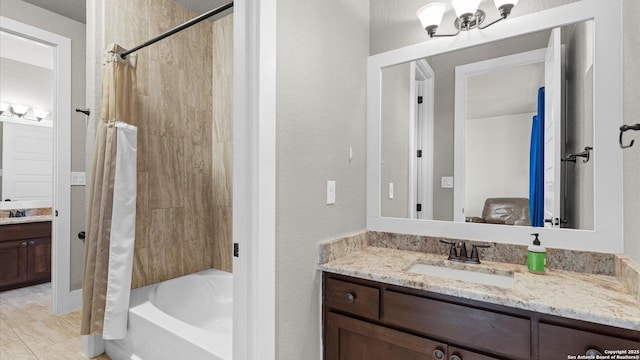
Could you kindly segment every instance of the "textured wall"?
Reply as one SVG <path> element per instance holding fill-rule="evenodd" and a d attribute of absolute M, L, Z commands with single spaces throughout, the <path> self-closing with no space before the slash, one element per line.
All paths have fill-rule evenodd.
<path fill-rule="evenodd" d="M 640 57 L 640 35 L 633 23 L 640 12 L 640 0 L 623 0 L 623 67 L 624 81 L 623 88 L 624 124 L 633 124 L 640 123 L 640 78 L 640 67 L 637 62 Z M 634 146 L 623 151 L 624 171 L 624 222 L 625 254 L 640 264 L 640 223 L 638 219 L 640 212 L 640 132 L 626 133 L 625 140 L 636 139 Z"/>
<path fill-rule="evenodd" d="M 0 15 L 22 22 L 71 39 L 72 74 L 71 85 L 71 107 L 83 108 L 85 103 L 85 25 L 81 23 L 48 11 L 19 0 L 1 0 L 0 5 Z M 71 255 L 70 284 L 71 290 L 81 289 L 82 285 L 84 243 L 77 238 L 76 234 L 85 229 L 85 186 L 71 186 Z M 85 171 L 85 149 L 86 127 L 85 116 L 78 113 L 72 112 L 71 125 L 71 171 Z"/>
<path fill-rule="evenodd" d="M 233 17 L 232 14 L 213 22 L 213 146 L 213 220 L 214 240 L 213 267 L 231 272 L 232 268 L 232 201 L 233 129 Z"/>
<path fill-rule="evenodd" d="M 369 6 L 367 1 L 357 0 L 329 1 L 307 0 L 279 0 L 277 5 L 276 120 L 276 312 L 276 360 L 320 359 L 320 274 L 316 269 L 318 253 L 317 241 L 334 238 L 365 229 L 366 179 L 365 167 L 366 89 L 366 65 L 368 53 Z M 336 205 L 326 205 L 326 180 L 336 180 Z M 354 158 L 350 162 L 348 157 L 349 146 L 353 146 Z"/>
<path fill-rule="evenodd" d="M 137 79 L 140 118 L 132 120 L 138 127 L 138 186 L 135 252 L 132 287 L 138 287 L 176 277 L 211 267 L 213 258 L 212 183 L 212 27 L 210 22 L 204 22 L 138 52 Z M 167 0 L 106 0 L 105 5 L 105 44 L 115 42 L 126 48 L 130 48 L 194 17 L 193 13 Z"/>

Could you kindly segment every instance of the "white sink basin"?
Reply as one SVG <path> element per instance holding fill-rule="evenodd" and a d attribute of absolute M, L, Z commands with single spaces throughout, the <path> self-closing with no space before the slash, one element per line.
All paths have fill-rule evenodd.
<path fill-rule="evenodd" d="M 490 273 L 458 269 L 441 266 L 437 266 L 418 263 L 407 270 L 408 272 L 430 276 L 476 283 L 486 285 L 508 288 L 513 288 L 515 284 L 515 280 L 512 272 L 501 270 L 495 271 L 499 273 Z"/>

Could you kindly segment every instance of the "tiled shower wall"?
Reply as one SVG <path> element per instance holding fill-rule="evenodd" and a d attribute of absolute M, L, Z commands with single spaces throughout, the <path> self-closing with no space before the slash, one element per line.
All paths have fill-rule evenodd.
<path fill-rule="evenodd" d="M 214 196 L 212 179 L 220 176 L 212 172 L 213 156 L 213 104 L 212 87 L 213 57 L 212 53 L 213 41 L 212 22 L 205 21 L 137 52 L 137 77 L 139 109 L 139 118 L 132 121 L 138 126 L 138 180 L 136 234 L 132 287 L 139 287 L 212 267 L 220 249 L 214 242 L 214 230 L 219 222 L 214 220 Z M 105 44 L 115 42 L 125 48 L 130 48 L 196 16 L 190 11 L 168 0 L 105 0 Z"/>

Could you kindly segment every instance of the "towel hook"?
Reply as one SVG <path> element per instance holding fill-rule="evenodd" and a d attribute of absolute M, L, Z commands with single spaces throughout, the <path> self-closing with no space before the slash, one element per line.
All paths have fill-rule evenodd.
<path fill-rule="evenodd" d="M 86 116 L 90 116 L 90 109 L 88 108 L 83 109 L 77 108 L 76 107 L 75 111 L 81 113 L 85 114 Z"/>
<path fill-rule="evenodd" d="M 631 142 L 627 145 L 623 145 L 623 140 L 622 142 L 623 134 L 623 133 L 629 130 L 640 131 L 640 123 L 632 125 L 623 125 L 620 127 L 619 142 L 619 146 L 623 149 L 627 148 L 632 147 L 635 141 L 636 140 L 631 140 Z"/>

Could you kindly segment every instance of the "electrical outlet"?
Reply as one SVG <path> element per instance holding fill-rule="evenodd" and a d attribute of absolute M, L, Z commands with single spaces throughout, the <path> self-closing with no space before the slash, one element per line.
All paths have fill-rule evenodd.
<path fill-rule="evenodd" d="M 453 188 L 454 186 L 454 178 L 451 176 L 445 176 L 441 178 L 441 188 Z"/>

